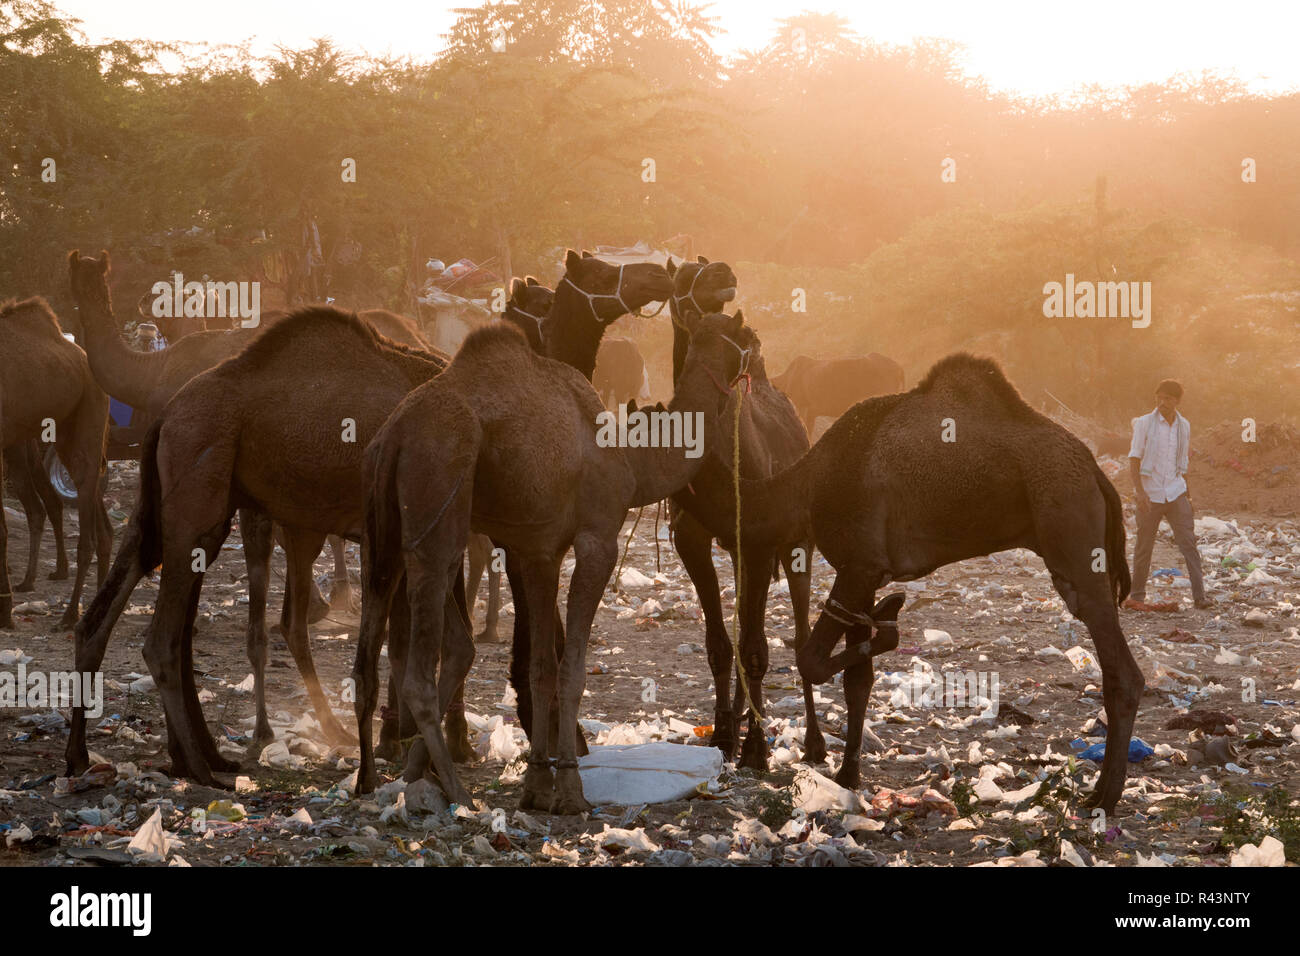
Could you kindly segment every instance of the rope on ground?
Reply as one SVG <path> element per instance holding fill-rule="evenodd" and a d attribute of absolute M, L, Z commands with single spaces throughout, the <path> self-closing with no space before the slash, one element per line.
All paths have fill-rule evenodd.
<path fill-rule="evenodd" d="M 614 593 L 620 593 L 620 585 L 621 575 L 628 552 L 641 517 L 644 510 L 644 506 L 638 510 L 636 518 L 627 538 L 619 564 L 614 579 Z"/>
<path fill-rule="evenodd" d="M 736 388 L 736 409 L 733 428 L 733 489 L 735 504 L 735 600 L 733 608 L 731 642 L 737 669 L 737 677 L 749 712 L 762 719 L 763 715 L 756 706 L 750 692 L 748 680 L 739 645 L 739 612 L 741 605 L 743 574 L 741 536 L 740 449 L 740 435 L 741 415 L 744 392 Z"/>

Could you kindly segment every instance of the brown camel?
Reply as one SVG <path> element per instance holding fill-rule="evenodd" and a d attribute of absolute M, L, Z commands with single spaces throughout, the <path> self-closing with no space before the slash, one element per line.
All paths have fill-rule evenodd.
<path fill-rule="evenodd" d="M 163 697 L 174 773 L 211 783 L 213 771 L 232 771 L 235 765 L 219 756 L 204 723 L 191 675 L 192 630 L 203 574 L 195 569 L 196 553 L 215 561 L 236 508 L 256 510 L 283 526 L 287 567 L 285 636 L 318 714 L 332 712 L 317 679 L 308 647 L 306 609 L 311 566 L 327 533 L 360 539 L 362 449 L 403 395 L 444 368 L 446 357 L 396 344 L 355 316 L 327 308 L 310 308 L 276 322 L 240 354 L 191 380 L 170 401 L 147 437 L 141 460 L 141 486 L 131 530 L 117 557 L 107 586 L 97 595 L 78 631 L 78 667 L 94 671 L 102 657 L 114 617 L 140 577 L 161 562 L 162 568 L 155 614 L 145 645 L 145 656 Z M 81 713 L 74 712 L 68 762 L 74 770 L 85 760 Z M 246 536 L 244 550 L 254 552 L 249 569 L 266 567 L 270 535 Z M 265 668 L 265 628 L 250 634 L 249 654 L 256 672 Z M 250 577 L 250 602 L 253 589 L 266 586 Z"/>
<path fill-rule="evenodd" d="M 540 284 L 532 275 L 524 279 L 514 278 L 511 288 L 511 295 L 502 316 L 503 320 L 513 323 L 526 337 L 534 351 L 541 353 L 543 349 L 543 327 L 549 315 L 554 298 L 554 291 Z M 488 579 L 488 589 L 484 628 L 475 637 L 476 642 L 500 643 L 498 625 L 501 597 L 500 588 L 501 570 L 493 565 L 492 559 L 494 547 L 487 535 L 472 534 L 468 546 L 469 571 L 466 583 L 472 613 L 473 600 L 485 571 Z"/>
<path fill-rule="evenodd" d="M 734 505 L 720 510 L 713 499 L 735 500 L 731 464 L 714 457 L 690 485 L 673 496 L 673 543 L 699 596 L 706 626 L 706 648 L 715 687 L 714 730 L 710 741 L 731 760 L 736 754 L 739 715 L 747 710 L 744 699 L 746 686 L 754 705 L 762 709 L 762 682 L 770 660 L 764 628 L 768 590 L 778 565 L 786 570 L 796 631 L 796 648 L 808 638 L 813 539 L 804 531 L 778 542 L 758 542 L 741 529 L 741 551 L 737 551 Z M 741 404 L 740 469 L 743 478 L 772 476 L 795 462 L 809 449 L 808 437 L 791 403 L 769 380 L 757 341 L 748 371 L 752 385 Z M 735 295 L 736 277 L 728 265 L 700 257 L 673 270 L 675 286 L 672 302 L 675 378 L 681 375 L 689 339 L 681 316 L 702 309 L 715 310 Z M 734 698 L 730 688 L 734 654 L 722 608 L 719 584 L 711 556 L 715 538 L 731 555 L 733 568 L 740 566 L 737 596 L 742 679 L 738 669 Z M 740 765 L 765 771 L 768 752 L 765 733 L 757 714 L 748 711 L 748 727 Z M 826 750 L 816 719 L 812 685 L 804 681 L 806 718 L 805 749 L 811 763 L 824 759 Z M 742 506 L 742 522 L 750 518 Z"/>
<path fill-rule="evenodd" d="M 650 396 L 642 395 L 646 380 L 646 369 L 644 360 L 635 342 L 624 337 L 608 336 L 602 339 L 592 380 L 593 385 L 607 407 L 616 409 L 630 400 Z"/>
<path fill-rule="evenodd" d="M 789 397 L 797 409 L 809 434 L 813 435 L 816 419 L 822 416 L 837 417 L 859 401 L 878 395 L 900 392 L 904 389 L 904 374 L 901 366 L 891 359 L 874 352 L 867 355 L 824 360 L 817 360 L 802 355 L 795 358 L 781 375 L 773 379 L 773 383 Z"/>
<path fill-rule="evenodd" d="M 3 469 L 10 486 L 24 508 L 28 528 L 29 554 L 27 570 L 21 582 L 13 587 L 15 594 L 34 590 L 45 520 L 49 516 L 56 547 L 56 566 L 49 576 L 49 580 L 67 580 L 69 567 L 63 532 L 63 501 L 52 485 L 46 472 L 40 442 L 33 440 L 14 445 L 3 452 Z"/>
<path fill-rule="evenodd" d="M 267 328 L 282 320 L 288 313 L 273 310 L 263 314 L 260 327 L 195 332 L 181 338 L 164 350 L 145 353 L 128 348 L 119 334 L 110 292 L 111 262 L 105 250 L 97 260 L 74 251 L 68 256 L 71 287 L 78 306 L 92 371 L 105 390 L 151 417 L 156 417 L 175 393 L 193 377 L 238 353 Z M 249 620 L 246 643 L 251 650 L 266 641 L 266 591 L 270 578 L 270 540 L 278 541 L 284 548 L 283 533 L 271 527 L 267 518 L 250 509 L 240 509 L 240 534 L 250 542 L 244 552 L 250 583 Z M 361 317 L 384 334 L 404 344 L 428 348 L 414 321 L 384 310 L 366 310 Z M 338 536 L 329 537 L 334 559 L 334 581 L 330 604 L 347 609 L 354 605 L 346 564 L 344 543 Z M 264 670 L 252 660 L 258 709 L 254 746 L 271 734 L 265 707 Z M 316 713 L 328 737 L 339 741 L 351 739 L 328 709 Z M 327 606 L 308 575 L 309 608 L 322 610 L 309 617 L 309 624 L 327 614 Z M 288 632 L 288 586 L 281 616 L 281 631 Z M 325 699 L 318 694 L 311 695 L 314 702 Z M 302 652 L 310 658 L 309 646 Z M 266 566 L 254 566 L 264 559 Z"/>
<path fill-rule="evenodd" d="M 255 508 L 283 525 L 288 542 L 285 634 L 318 713 L 328 710 L 307 650 L 306 583 L 325 533 L 338 533 L 359 541 L 362 505 L 361 449 L 408 391 L 445 368 L 447 357 L 397 345 L 352 315 L 325 307 L 298 311 L 269 328 L 244 352 L 186 384 L 166 407 L 144 448 L 137 513 L 110 574 L 78 629 L 77 667 L 94 671 L 102 659 L 112 625 L 138 579 L 161 562 L 163 569 L 154 618 L 144 650 L 167 710 L 169 750 L 178 773 L 210 781 L 212 770 L 229 768 L 206 731 L 190 673 L 192 623 L 202 577 L 193 567 L 195 549 L 215 556 L 235 507 Z M 85 769 L 84 714 L 74 710 L 68 752 L 70 772 Z M 649 265 L 626 269 L 625 294 L 631 302 L 655 270 L 666 279 L 662 269 Z M 467 758 L 470 752 L 462 706 L 447 715 L 451 736 Z M 255 669 L 265 666 L 265 632 L 249 636 Z M 584 266 L 573 293 L 587 296 L 592 272 Z M 400 641 L 391 657 L 396 681 L 401 677 Z M 384 726 L 386 740 L 397 741 L 397 716 Z M 245 539 L 245 549 L 270 548 L 269 542 Z M 466 616 L 463 646 L 474 656 Z M 395 620 L 394 628 L 401 635 L 407 626 Z M 456 597 L 463 614 L 463 592 Z"/>
<path fill-rule="evenodd" d="M 665 268 L 648 262 L 614 266 L 584 251 L 581 255 L 569 249 L 565 261 L 566 272 L 556 287 L 550 312 L 542 326 L 542 354 L 574 367 L 590 382 L 601 340 L 607 327 L 625 314 L 635 313 L 650 302 L 662 302 L 673 294 L 673 282 Z M 531 661 L 529 599 L 523 588 L 521 572 L 506 546 L 506 570 L 515 605 L 510 680 L 517 697 L 517 712 L 521 726 L 532 741 L 531 690 L 528 668 Z M 563 640 L 564 625 L 557 607 L 551 611 L 558 650 Z M 554 748 L 558 727 L 558 711 L 552 710 L 551 742 Z M 463 695 L 459 689 L 449 706 L 463 710 Z M 586 743 L 577 729 L 579 752 L 586 753 Z"/>
<path fill-rule="evenodd" d="M 72 592 L 60 626 L 70 626 L 80 614 L 80 597 L 92 554 L 97 556 L 97 581 L 103 582 L 112 548 L 112 529 L 100 493 L 104 471 L 109 399 L 96 384 L 82 349 L 64 338 L 57 319 L 42 298 L 0 304 L 0 451 L 27 445 L 39 437 L 53 438 L 59 455 L 77 487 L 79 525 L 76 572 Z M 13 600 L 7 566 L 7 523 L 0 509 L 0 627 L 11 629 Z"/>
<path fill-rule="evenodd" d="M 549 726 L 552 706 L 557 707 L 559 728 L 575 726 L 585 678 L 585 656 L 592 620 L 618 556 L 617 537 L 629 509 L 657 501 L 694 478 L 705 459 L 683 448 L 682 419 L 702 424 L 701 440 L 711 443 L 720 411 L 730 393 L 723 385 L 739 373 L 744 342 L 743 315 L 691 318 L 693 341 L 669 411 L 652 414 L 678 416 L 677 447 L 622 447 L 608 444 L 598 431 L 605 410 L 587 379 L 575 369 L 533 353 L 518 332 L 500 325 L 472 332 L 446 372 L 406 398 L 366 450 L 367 479 L 363 554 L 363 619 L 354 674 L 361 745 L 358 792 L 369 792 L 376 783 L 370 724 L 378 695 L 377 668 L 387 610 L 404 578 L 411 621 L 401 704 L 413 714 L 440 782 L 451 799 L 468 802 L 439 729 L 440 700 L 464 678 L 443 647 L 444 609 L 472 528 L 506 546 L 520 574 L 530 609 L 554 607 L 562 562 L 570 546 L 575 550 L 563 650 L 557 661 L 552 614 L 532 614 L 529 672 L 533 726 Z M 520 806 L 567 815 L 588 811 L 577 769 L 577 735 L 560 733 L 555 778 L 549 766 L 549 734 L 534 735 Z"/>
<path fill-rule="evenodd" d="M 1081 440 L 1025 403 L 994 361 L 962 353 L 945 357 L 911 391 L 865 400 L 845 413 L 797 464 L 771 479 L 742 482 L 742 514 L 748 514 L 744 532 L 757 540 L 784 540 L 800 529 L 812 527 L 818 547 L 837 572 L 833 587 L 809 641 L 797 650 L 800 675 L 819 684 L 842 670 L 849 712 L 844 763 L 835 779 L 854 790 L 860 785 L 860 751 L 867 700 L 874 679 L 873 656 L 898 646 L 897 617 L 904 596 L 897 592 L 875 604 L 875 592 L 889 582 L 919 579 L 945 564 L 1020 546 L 1040 554 L 1065 605 L 1087 625 L 1101 664 L 1108 725 L 1105 758 L 1092 801 L 1110 813 L 1122 793 L 1135 714 L 1144 683 L 1119 625 L 1117 609 L 1130 587 L 1121 499 Z M 831 655 L 841 636 L 847 639 L 845 651 Z"/>

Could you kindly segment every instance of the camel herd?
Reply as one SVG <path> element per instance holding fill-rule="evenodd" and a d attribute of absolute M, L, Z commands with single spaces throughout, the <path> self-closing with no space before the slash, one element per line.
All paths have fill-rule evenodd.
<path fill-rule="evenodd" d="M 591 622 L 616 564 L 618 537 L 629 509 L 669 499 L 676 548 L 700 598 L 715 693 L 713 744 L 745 768 L 767 769 L 762 683 L 769 664 L 764 622 L 768 586 L 782 572 L 789 582 L 806 708 L 805 760 L 820 764 L 828 755 L 813 704 L 813 686 L 842 672 L 849 717 L 839 783 L 855 788 L 874 655 L 895 649 L 902 594 L 874 597 L 886 583 L 920 578 L 941 565 L 1015 546 L 1041 554 L 1065 603 L 1090 629 L 1103 670 L 1109 744 L 1093 800 L 1109 811 L 1119 798 L 1142 679 L 1119 627 L 1116 607 L 1129 590 L 1120 499 L 1080 441 L 1024 403 L 994 362 L 950 355 L 907 393 L 898 366 L 879 355 L 842 370 L 796 362 L 781 380 L 768 379 L 759 339 L 740 312 L 725 314 L 739 282 L 723 262 L 614 265 L 570 250 L 554 290 L 530 278 L 513 280 L 502 320 L 470 334 L 453 358 L 432 348 L 410 320 L 378 309 L 353 314 L 322 306 L 264 316 L 260 328 L 188 334 L 163 351 L 142 354 L 123 344 L 111 301 L 109 256 L 68 255 L 69 278 L 84 332 L 82 347 L 69 342 L 43 299 L 0 305 L 0 429 L 7 468 L 28 515 L 33 548 L 20 590 L 32 587 L 41 533 L 36 439 L 53 441 L 78 490 L 79 535 L 74 585 L 63 623 L 75 626 L 75 670 L 98 671 L 116 623 L 140 579 L 160 568 L 159 588 L 143 651 L 164 707 L 172 772 L 212 786 L 241 766 L 217 752 L 192 678 L 194 626 L 203 579 L 238 515 L 249 581 L 247 640 L 257 711 L 250 759 L 273 737 L 266 711 L 266 603 L 272 547 L 281 543 L 288 571 L 280 625 L 323 731 L 333 743 L 357 739 L 335 718 L 315 672 L 308 639 L 313 564 L 328 538 L 335 542 L 337 592 L 347 594 L 342 539 L 361 542 L 361 623 L 355 669 L 361 793 L 377 786 L 376 757 L 404 761 L 408 781 L 432 771 L 450 800 L 470 802 L 454 766 L 471 758 L 463 689 L 475 655 L 469 607 L 494 547 L 502 550 L 515 605 L 510 679 L 530 749 L 521 807 L 570 815 L 588 809 L 577 767 L 586 745 L 579 723 Z M 622 317 L 666 300 L 673 323 L 673 399 L 661 412 L 693 416 L 703 429 L 703 456 L 670 447 L 605 447 L 595 426 L 605 406 L 591 383 L 608 327 Z M 108 392 L 154 419 L 142 444 L 136 505 L 109 568 L 113 532 L 102 502 Z M 735 645 L 727 630 L 712 549 L 715 540 L 730 553 L 738 583 Z M 844 408 L 842 397 L 817 397 L 809 382 L 862 381 L 868 375 L 881 395 Z M 816 547 L 837 572 L 829 597 L 810 629 L 811 564 Z M 85 713 L 74 708 L 66 754 L 70 775 L 88 769 Z M 380 650 L 387 640 L 391 667 L 379 742 L 373 742 Z M 0 626 L 12 627 L 4 525 L 0 521 Z M 93 553 L 97 559 L 97 591 L 82 616 L 79 597 Z M 575 559 L 563 613 L 559 601 L 561 565 L 571 549 Z M 815 416 L 842 414 L 815 445 L 808 438 Z M 496 634 L 492 603 L 484 633 Z"/>

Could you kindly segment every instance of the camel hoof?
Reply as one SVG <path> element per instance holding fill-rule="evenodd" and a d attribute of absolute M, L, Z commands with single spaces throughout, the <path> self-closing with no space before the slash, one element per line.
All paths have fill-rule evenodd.
<path fill-rule="evenodd" d="M 215 773 L 234 774 L 243 769 L 243 762 L 219 756 L 210 761 L 211 770 Z"/>
<path fill-rule="evenodd" d="M 768 768 L 768 748 L 760 730 L 748 736 L 742 749 L 738 767 L 751 769 L 764 774 Z M 754 743 L 756 733 L 758 742 Z"/>
<path fill-rule="evenodd" d="M 720 749 L 725 760 L 729 762 L 734 761 L 737 748 L 735 737 L 725 733 L 719 734 L 715 732 L 710 738 L 709 745 Z"/>
<path fill-rule="evenodd" d="M 63 615 L 60 619 L 58 627 L 63 628 L 69 628 L 74 627 L 80 615 L 78 609 L 74 609 L 70 607 Z"/>
<path fill-rule="evenodd" d="M 564 794 L 556 797 L 550 810 L 552 815 L 574 816 L 589 812 L 594 808 L 582 795 Z"/>
<path fill-rule="evenodd" d="M 356 745 L 359 741 L 344 728 L 342 724 L 331 715 L 323 722 L 317 714 L 318 721 L 321 725 L 322 734 L 331 746 L 344 747 Z"/>
<path fill-rule="evenodd" d="M 34 582 L 28 578 L 13 587 L 13 591 L 16 593 L 26 593 L 34 590 Z"/>
<path fill-rule="evenodd" d="M 14 625 L 11 614 L 0 614 L 0 630 L 9 630 L 14 629 Z"/>
<path fill-rule="evenodd" d="M 819 734 L 815 737 L 805 737 L 804 762 L 812 764 L 820 764 L 826 761 L 827 750 L 824 737 Z"/>
<path fill-rule="evenodd" d="M 549 767 L 530 764 L 525 774 L 520 800 L 520 809 L 550 812 L 555 795 L 553 774 Z"/>
<path fill-rule="evenodd" d="M 69 576 L 69 570 L 65 568 L 63 569 L 57 569 L 49 574 L 48 580 L 55 581 L 59 581 L 66 580 Z"/>
<path fill-rule="evenodd" d="M 474 636 L 475 643 L 496 644 L 502 643 L 502 639 L 497 628 L 485 629 Z"/>
<path fill-rule="evenodd" d="M 834 778 L 836 783 L 847 789 L 856 791 L 861 788 L 860 768 L 855 764 L 850 764 L 846 761 Z"/>
<path fill-rule="evenodd" d="M 460 764 L 472 764 L 477 762 L 477 756 L 469 740 L 467 730 L 461 733 L 447 736 L 447 741 L 450 754 L 454 762 Z"/>

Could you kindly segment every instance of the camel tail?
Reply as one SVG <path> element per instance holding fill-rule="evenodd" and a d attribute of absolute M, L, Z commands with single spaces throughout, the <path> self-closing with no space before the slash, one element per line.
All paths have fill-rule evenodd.
<path fill-rule="evenodd" d="M 94 634 L 104 627 L 113 627 L 136 584 L 162 562 L 162 537 L 159 516 L 161 504 L 160 483 L 157 468 L 157 447 L 162 421 L 154 421 L 143 442 L 139 473 L 140 483 L 135 511 L 124 533 L 121 544 L 104 583 L 76 626 L 76 633 L 79 643 L 85 635 Z"/>
<path fill-rule="evenodd" d="M 388 565 L 392 557 L 401 553 L 401 512 L 396 487 L 398 450 L 395 443 L 375 441 L 366 453 L 367 477 L 364 505 L 363 526 L 364 540 L 368 542 L 370 574 L 377 578 L 368 585 L 377 589 L 390 572 Z"/>
<path fill-rule="evenodd" d="M 1108 566 L 1116 605 L 1120 604 L 1128 597 L 1131 587 L 1131 578 L 1126 556 L 1126 538 L 1122 501 L 1113 484 L 1100 469 L 1096 468 L 1096 477 L 1106 503 L 1106 534 L 1105 543 Z"/>

